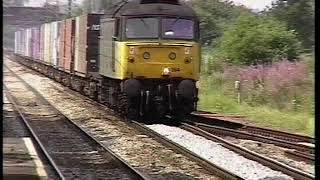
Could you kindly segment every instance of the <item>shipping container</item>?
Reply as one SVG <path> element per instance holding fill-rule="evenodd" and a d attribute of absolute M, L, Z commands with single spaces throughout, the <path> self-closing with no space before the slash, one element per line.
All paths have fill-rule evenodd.
<path fill-rule="evenodd" d="M 21 47 L 20 43 L 21 45 L 20 38 L 20 31 L 16 31 L 15 34 L 15 51 L 13 51 L 17 54 L 20 54 L 20 45 Z"/>
<path fill-rule="evenodd" d="M 32 55 L 32 32 L 31 28 L 28 28 L 27 31 L 27 52 L 26 56 L 31 57 Z"/>
<path fill-rule="evenodd" d="M 44 27 L 44 61 L 46 64 L 50 64 L 51 60 L 51 50 L 52 52 L 51 47 L 50 41 L 51 37 L 50 35 L 51 29 L 51 25 L 50 23 L 46 23 Z"/>
<path fill-rule="evenodd" d="M 51 63 L 54 67 L 58 67 L 59 49 L 59 22 L 52 22 L 51 25 L 51 37 L 50 41 L 52 53 L 51 51 Z"/>
<path fill-rule="evenodd" d="M 18 35 L 17 40 L 17 54 L 20 54 L 21 56 L 22 52 L 22 38 L 21 40 L 22 36 L 21 34 L 22 34 L 21 30 L 17 32 L 17 37 Z"/>
<path fill-rule="evenodd" d="M 25 52 L 27 51 L 25 51 L 26 47 L 26 30 L 25 29 L 21 31 L 21 55 L 25 56 Z"/>
<path fill-rule="evenodd" d="M 44 61 L 44 46 L 45 32 L 45 24 L 43 24 L 42 26 L 41 24 L 40 33 L 40 60 L 43 61 Z"/>
<path fill-rule="evenodd" d="M 40 28 L 39 26 L 37 27 L 33 27 L 31 31 L 32 31 L 32 39 L 31 37 L 32 45 L 32 55 L 31 53 L 32 58 L 36 59 L 40 59 Z"/>
<path fill-rule="evenodd" d="M 64 63 L 64 70 L 68 72 L 73 72 L 74 54 L 75 33 L 75 20 L 74 18 L 70 18 L 65 21 L 65 46 Z"/>
<path fill-rule="evenodd" d="M 59 30 L 60 34 L 59 43 L 59 58 L 58 65 L 59 69 L 63 69 L 64 64 L 65 52 L 65 29 L 66 31 L 65 26 L 65 20 L 64 20 L 60 22 Z"/>
<path fill-rule="evenodd" d="M 99 46 L 100 24 L 100 14 L 86 14 L 81 16 L 76 17 L 75 48 L 74 70 L 76 74 L 85 77 L 92 75 L 98 75 L 98 62 L 99 50 Z"/>
<path fill-rule="evenodd" d="M 29 43 L 28 39 L 29 39 L 28 33 L 28 29 L 26 29 L 24 30 L 25 36 L 24 34 L 25 39 L 24 44 L 25 42 L 24 56 L 28 56 L 29 47 Z"/>
<path fill-rule="evenodd" d="M 17 48 L 18 44 L 17 46 L 18 42 L 18 31 L 16 31 L 15 34 L 14 47 L 14 53 L 17 53 L 18 46 Z"/>

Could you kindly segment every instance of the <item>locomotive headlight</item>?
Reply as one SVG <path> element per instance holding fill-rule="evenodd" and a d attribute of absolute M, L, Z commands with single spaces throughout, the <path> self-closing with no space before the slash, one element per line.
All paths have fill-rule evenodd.
<path fill-rule="evenodd" d="M 169 58 L 172 60 L 175 60 L 176 58 L 176 53 L 172 52 L 169 54 Z"/>
<path fill-rule="evenodd" d="M 164 68 L 162 74 L 164 76 L 168 76 L 172 73 L 171 72 L 170 68 Z"/>
<path fill-rule="evenodd" d="M 144 52 L 143 54 L 143 58 L 146 59 L 150 59 L 151 57 L 150 53 L 148 52 Z"/>
<path fill-rule="evenodd" d="M 192 60 L 192 57 L 186 57 L 184 61 L 186 65 L 187 64 L 190 64 Z"/>

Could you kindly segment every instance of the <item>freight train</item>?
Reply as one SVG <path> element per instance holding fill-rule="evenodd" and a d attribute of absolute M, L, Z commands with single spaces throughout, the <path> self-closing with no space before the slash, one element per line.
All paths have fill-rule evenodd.
<path fill-rule="evenodd" d="M 161 117 L 167 115 L 182 117 L 196 110 L 198 98 L 198 90 L 195 83 L 199 80 L 200 64 L 199 21 L 194 11 L 188 5 L 178 0 L 134 0 L 130 1 L 123 1 L 115 5 L 103 14 L 86 14 L 56 22 L 47 23 L 38 27 L 34 27 L 15 32 L 15 59 L 24 64 L 44 74 L 69 87 L 103 103 L 115 108 L 123 115 L 131 119 L 150 116 Z"/>

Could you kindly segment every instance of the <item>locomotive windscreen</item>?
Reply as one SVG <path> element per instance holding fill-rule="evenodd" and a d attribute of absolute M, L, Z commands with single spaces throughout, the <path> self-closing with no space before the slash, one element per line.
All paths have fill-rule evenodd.
<path fill-rule="evenodd" d="M 195 38 L 195 29 L 196 29 L 194 21 L 189 19 L 175 18 L 168 18 L 164 17 L 160 19 L 161 18 L 155 18 L 147 17 L 145 18 L 130 18 L 126 20 L 126 25 L 125 34 L 127 38 L 157 38 L 174 39 L 178 39 L 191 40 Z M 161 27 L 161 32 L 159 32 L 159 24 Z"/>

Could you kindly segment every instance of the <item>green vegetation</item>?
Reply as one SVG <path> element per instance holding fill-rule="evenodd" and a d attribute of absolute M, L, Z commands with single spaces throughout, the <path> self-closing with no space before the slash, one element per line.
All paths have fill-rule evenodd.
<path fill-rule="evenodd" d="M 279 20 L 287 24 L 288 28 L 296 31 L 299 39 L 302 43 L 303 47 L 308 50 L 312 49 L 314 45 L 314 21 L 315 23 L 314 15 L 314 8 L 315 0 L 277 0 L 268 11 L 264 11 L 266 15 L 274 17 Z"/>
<path fill-rule="evenodd" d="M 202 61 L 202 72 L 200 83 L 200 96 L 199 109 L 214 112 L 237 114 L 246 116 L 251 121 L 264 126 L 313 136 L 314 130 L 314 58 L 313 54 L 314 38 L 314 2 L 310 0 L 276 0 L 271 7 L 266 9 L 262 12 L 256 13 L 244 7 L 234 5 L 231 1 L 205 0 L 191 0 L 190 2 L 200 17 L 201 33 L 203 46 Z M 235 81 L 241 81 L 241 104 L 237 103 L 236 91 L 234 85 Z M 305 52 L 311 53 L 306 56 Z"/>
<path fill-rule="evenodd" d="M 234 22 L 237 17 L 242 14 L 250 13 L 250 10 L 242 6 L 236 6 L 230 1 L 226 1 L 222 2 L 221 0 L 192 0 L 188 2 L 193 6 L 193 7 L 197 13 L 200 19 L 201 40 L 203 44 L 214 44 L 216 39 L 222 36 L 225 27 L 230 23 Z"/>
<path fill-rule="evenodd" d="M 269 105 L 257 104 L 253 105 L 249 103 L 245 102 L 238 104 L 236 94 L 233 90 L 226 88 L 215 82 L 219 81 L 211 76 L 202 76 L 200 83 L 201 88 L 200 91 L 200 100 L 197 108 L 205 111 L 218 112 L 228 114 L 244 115 L 249 120 L 254 123 L 263 127 L 268 127 L 295 133 L 303 134 L 311 136 L 314 136 L 314 116 L 311 109 L 299 111 L 289 110 L 282 110 L 273 107 Z M 313 98 L 311 98 L 307 101 L 313 102 Z M 226 82 L 226 84 L 231 82 Z"/>
<path fill-rule="evenodd" d="M 225 31 L 214 50 L 214 54 L 217 59 L 227 59 L 234 64 L 244 64 L 248 65 L 253 64 L 271 62 L 274 60 L 278 60 L 282 58 L 294 59 L 298 56 L 300 45 L 295 33 L 287 30 L 285 24 L 270 17 L 253 15 L 241 15 L 234 24 L 230 25 Z"/>

